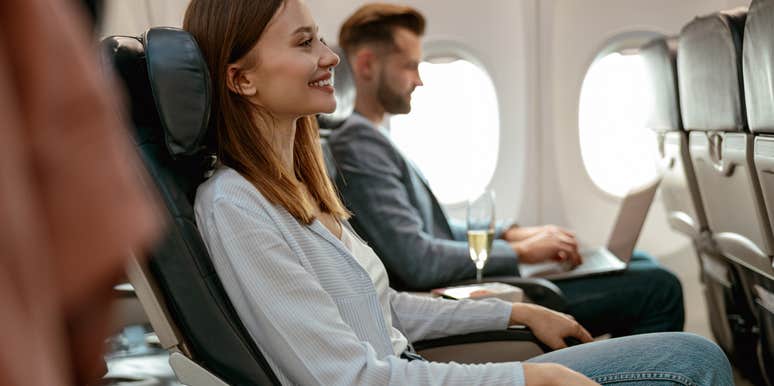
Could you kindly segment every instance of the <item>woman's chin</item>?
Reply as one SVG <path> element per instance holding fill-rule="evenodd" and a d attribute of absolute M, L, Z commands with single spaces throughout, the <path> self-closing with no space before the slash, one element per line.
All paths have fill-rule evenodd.
<path fill-rule="evenodd" d="M 321 106 L 320 113 L 325 114 L 333 113 L 336 109 L 337 105 L 334 99 L 333 103 L 329 104 L 325 106 Z"/>

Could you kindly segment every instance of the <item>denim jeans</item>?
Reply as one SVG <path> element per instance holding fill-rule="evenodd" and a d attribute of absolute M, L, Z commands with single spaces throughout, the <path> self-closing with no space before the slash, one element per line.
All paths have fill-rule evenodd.
<path fill-rule="evenodd" d="M 568 303 L 568 312 L 594 335 L 610 333 L 614 336 L 671 331 L 682 331 L 684 322 L 684 312 L 682 288 L 676 276 L 659 265 L 654 258 L 641 251 L 635 251 L 626 272 L 554 282 L 563 291 Z"/>
<path fill-rule="evenodd" d="M 719 347 L 705 338 L 693 334 L 671 333 L 645 334 L 588 343 L 549 353 L 531 359 L 526 362 L 544 362 L 559 363 L 583 374 L 601 384 L 613 384 L 617 386 L 672 386 L 676 385 L 717 386 L 733 386 L 731 367 L 725 355 Z"/>

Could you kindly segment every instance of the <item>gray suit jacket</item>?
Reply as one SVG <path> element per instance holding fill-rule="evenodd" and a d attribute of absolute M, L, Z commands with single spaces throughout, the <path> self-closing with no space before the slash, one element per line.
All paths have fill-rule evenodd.
<path fill-rule="evenodd" d="M 421 290 L 444 286 L 459 281 L 475 278 L 475 266 L 470 258 L 463 225 L 450 223 L 437 200 L 422 177 L 386 136 L 368 120 L 358 114 L 354 115 L 339 128 L 333 131 L 329 139 L 329 144 L 338 168 L 336 183 L 346 205 L 353 213 L 352 225 L 370 244 L 385 264 L 393 286 L 400 289 Z M 516 256 L 509 244 L 502 240 L 494 240 L 492 251 L 484 271 L 485 275 L 518 275 Z"/>

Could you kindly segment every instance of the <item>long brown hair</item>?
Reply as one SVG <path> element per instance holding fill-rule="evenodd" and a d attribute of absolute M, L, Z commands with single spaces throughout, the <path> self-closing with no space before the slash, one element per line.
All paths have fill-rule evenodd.
<path fill-rule="evenodd" d="M 280 159 L 259 129 L 259 125 L 273 125 L 273 120 L 269 112 L 262 109 L 228 88 L 226 74 L 228 65 L 244 57 L 255 45 L 273 16 L 284 4 L 284 0 L 263 0 L 259 1 L 233 0 L 192 0 L 186 11 L 183 27 L 195 37 L 209 66 L 213 86 L 211 126 L 215 129 L 214 139 L 220 161 L 225 165 L 234 169 L 252 183 L 272 204 L 284 206 L 298 221 L 309 224 L 314 220 L 317 209 L 340 219 L 347 219 L 350 215 L 341 202 L 327 175 L 319 142 L 319 129 L 315 118 L 311 116 L 304 117 L 298 120 L 294 142 L 293 176 L 289 174 L 281 165 Z M 308 189 L 314 201 L 308 200 L 303 192 L 304 183 Z M 258 63 L 246 63 L 251 67 Z"/>

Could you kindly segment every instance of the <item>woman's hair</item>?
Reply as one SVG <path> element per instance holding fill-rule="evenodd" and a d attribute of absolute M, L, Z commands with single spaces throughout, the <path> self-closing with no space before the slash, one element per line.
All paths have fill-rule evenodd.
<path fill-rule="evenodd" d="M 310 225 L 317 209 L 344 220 L 349 217 L 349 213 L 342 204 L 326 172 L 319 142 L 319 129 L 314 116 L 307 116 L 298 120 L 294 143 L 293 176 L 282 167 L 279 156 L 271 147 L 269 141 L 261 133 L 260 126 L 270 126 L 275 124 L 271 114 L 237 93 L 231 91 L 227 85 L 227 69 L 229 65 L 244 57 L 257 43 L 274 14 L 284 5 L 284 0 L 192 0 L 186 11 L 183 27 L 195 37 L 211 72 L 212 88 L 211 130 L 214 129 L 214 138 L 219 160 L 225 165 L 234 169 L 252 183 L 271 203 L 283 206 L 299 221 Z M 303 192 L 302 184 L 306 185 L 314 201 L 310 202 Z M 260 64 L 247 62 L 245 66 L 250 67 Z"/>

